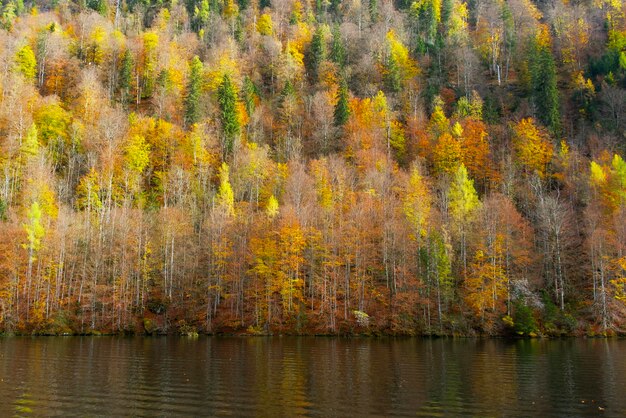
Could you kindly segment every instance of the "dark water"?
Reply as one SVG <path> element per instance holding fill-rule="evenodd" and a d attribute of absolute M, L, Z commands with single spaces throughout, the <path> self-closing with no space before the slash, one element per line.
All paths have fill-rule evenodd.
<path fill-rule="evenodd" d="M 0 338 L 0 416 L 266 416 L 270 417 L 287 416 L 505 416 L 626 416 L 626 340 L 591 340 L 579 339 L 548 341 L 308 338 L 304 337 L 240 338 L 201 337 L 196 339 L 176 338 L 50 337 Z"/>

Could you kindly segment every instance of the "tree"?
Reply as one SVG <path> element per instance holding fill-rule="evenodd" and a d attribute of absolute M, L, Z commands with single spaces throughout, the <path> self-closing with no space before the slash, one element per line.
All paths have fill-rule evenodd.
<path fill-rule="evenodd" d="M 345 67 L 346 61 L 346 51 L 341 35 L 338 25 L 334 25 L 332 31 L 332 38 L 330 54 L 330 59 L 341 68 Z"/>
<path fill-rule="evenodd" d="M 273 24 L 272 19 L 270 14 L 264 13 L 258 19 L 256 26 L 257 32 L 262 35 L 267 36 L 271 36 L 273 33 Z"/>
<path fill-rule="evenodd" d="M 133 83 L 133 76 L 134 62 L 131 51 L 128 49 L 126 49 L 123 55 L 121 64 L 120 68 L 120 72 L 118 80 L 118 86 L 120 94 L 120 101 L 126 105 L 130 102 Z"/>
<path fill-rule="evenodd" d="M 45 234 L 45 230 L 42 224 L 42 211 L 38 202 L 34 201 L 31 205 L 27 213 L 28 223 L 22 224 L 23 228 L 26 233 L 27 242 L 23 246 L 28 252 L 27 283 L 27 287 L 26 292 L 28 301 L 27 306 L 30 306 L 30 293 L 31 289 L 33 264 L 36 259 L 36 254 L 41 250 L 41 240 Z"/>
<path fill-rule="evenodd" d="M 412 3 L 410 10 L 410 15 L 413 25 L 417 30 L 417 51 L 424 54 L 435 50 L 436 46 L 438 27 L 441 21 L 441 0 L 420 0 Z"/>
<path fill-rule="evenodd" d="M 334 119 L 335 125 L 339 127 L 343 126 L 347 122 L 350 115 L 350 111 L 348 103 L 348 91 L 347 84 L 343 80 L 339 86 L 337 97 L 337 101 L 335 105 L 334 112 Z"/>
<path fill-rule="evenodd" d="M 532 95 L 538 118 L 549 128 L 551 133 L 556 136 L 560 135 L 561 126 L 559 106 L 559 94 L 557 86 L 557 77 L 555 61 L 551 51 L 551 43 L 548 29 L 543 25 L 534 42 L 531 57 L 530 67 L 531 71 Z"/>
<path fill-rule="evenodd" d="M 403 201 L 403 211 L 413 230 L 413 240 L 419 241 L 427 236 L 431 207 L 431 199 L 429 191 L 424 178 L 417 167 L 413 167 L 411 171 L 409 182 Z"/>
<path fill-rule="evenodd" d="M 461 163 L 455 173 L 450 185 L 449 196 L 449 203 L 450 213 L 459 230 L 461 245 L 461 257 L 464 275 L 467 269 L 467 247 L 466 243 L 467 227 L 473 220 L 475 214 L 480 205 L 480 201 L 474 187 L 473 180 L 469 179 L 466 167 Z"/>
<path fill-rule="evenodd" d="M 15 58 L 17 69 L 26 79 L 30 81 L 34 80 L 36 76 L 37 66 L 36 58 L 35 54 L 32 49 L 29 45 L 25 45 L 21 48 L 20 48 L 16 54 Z"/>
<path fill-rule="evenodd" d="M 470 271 L 465 281 L 465 287 L 466 293 L 465 300 L 468 305 L 476 316 L 480 318 L 484 328 L 488 329 L 494 324 L 485 324 L 485 320 L 493 321 L 493 317 L 497 317 L 506 311 L 504 304 L 507 289 L 506 284 L 507 281 L 506 274 L 501 264 L 503 257 L 499 244 L 498 243 L 494 254 L 488 255 L 481 250 L 477 250 L 470 267 Z M 487 316 L 488 312 L 492 315 Z"/>
<path fill-rule="evenodd" d="M 218 207 L 222 209 L 228 216 L 234 215 L 234 196 L 232 188 L 230 183 L 229 176 L 229 172 L 230 170 L 228 164 L 222 162 L 219 172 L 219 177 L 220 183 L 218 191 L 217 196 Z"/>
<path fill-rule="evenodd" d="M 26 136 L 20 148 L 20 152 L 24 158 L 27 158 L 38 155 L 40 149 L 40 145 L 38 137 L 38 132 L 37 128 L 34 123 L 29 129 L 26 134 Z"/>
<path fill-rule="evenodd" d="M 400 91 L 402 86 L 402 77 L 400 71 L 399 65 L 395 56 L 392 53 L 387 60 L 384 70 L 383 74 L 383 78 L 386 89 L 390 92 L 396 93 Z"/>
<path fill-rule="evenodd" d="M 230 156 L 233 152 L 235 140 L 240 132 L 240 121 L 237 106 L 238 98 L 236 88 L 228 74 L 224 74 L 222 81 L 218 88 L 217 94 L 218 102 L 220 109 L 220 118 L 223 135 L 223 152 L 224 156 Z"/>
<path fill-rule="evenodd" d="M 190 64 L 190 72 L 184 102 L 185 109 L 184 120 L 186 125 L 190 126 L 197 122 L 200 118 L 200 103 L 199 103 L 202 85 L 202 77 L 203 67 L 202 63 L 197 56 L 194 56 Z"/>
<path fill-rule="evenodd" d="M 390 30 L 386 35 L 388 52 L 387 60 L 383 71 L 384 81 L 388 89 L 393 92 L 399 92 L 400 88 L 416 76 L 419 72 L 416 62 L 410 57 L 408 49 L 398 38 L 394 31 Z"/>
<path fill-rule="evenodd" d="M 552 159 L 554 151 L 552 143 L 549 140 L 545 131 L 536 126 L 533 119 L 529 118 L 522 120 L 515 125 L 513 129 L 515 135 L 514 140 L 514 148 L 519 162 L 525 169 L 525 171 L 532 173 L 536 172 L 541 178 L 545 178 L 548 171 L 548 165 Z"/>
<path fill-rule="evenodd" d="M 306 57 L 306 61 L 311 81 L 318 82 L 320 65 L 326 58 L 326 43 L 324 33 L 324 28 L 321 24 L 316 30 L 312 38 Z"/>
<path fill-rule="evenodd" d="M 142 85 L 141 98 L 147 98 L 151 97 L 154 91 L 157 72 L 156 73 L 157 65 L 157 55 L 159 40 L 159 36 L 154 32 L 146 32 L 143 36 L 143 58 Z"/>

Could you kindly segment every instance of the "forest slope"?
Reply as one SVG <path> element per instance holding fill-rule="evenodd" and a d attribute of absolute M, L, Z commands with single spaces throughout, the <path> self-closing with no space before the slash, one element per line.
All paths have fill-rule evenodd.
<path fill-rule="evenodd" d="M 251 0 L 36 1 L 2 0 L 0 42 L 0 331 L 31 333 L 148 332 L 242 332 L 438 334 L 569 334 L 610 335 L 626 330 L 626 5 L 621 1 L 438 0 L 400 1 Z"/>

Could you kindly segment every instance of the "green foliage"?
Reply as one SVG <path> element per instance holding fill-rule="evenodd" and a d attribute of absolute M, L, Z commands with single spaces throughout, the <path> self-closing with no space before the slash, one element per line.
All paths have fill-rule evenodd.
<path fill-rule="evenodd" d="M 129 103 L 131 99 L 131 95 L 133 79 L 134 61 L 131 51 L 128 49 L 126 49 L 123 55 L 120 70 L 118 82 L 118 87 L 120 94 L 120 101 L 125 104 Z"/>
<path fill-rule="evenodd" d="M 194 7 L 192 16 L 192 29 L 197 32 L 205 28 L 208 24 L 210 20 L 211 12 L 210 6 L 208 0 L 201 0 L 199 4 Z"/>
<path fill-rule="evenodd" d="M 326 44 L 324 34 L 324 28 L 320 25 L 315 32 L 312 39 L 307 52 L 305 61 L 310 77 L 313 82 L 317 82 L 319 75 L 319 68 L 321 64 L 326 58 Z"/>
<path fill-rule="evenodd" d="M 259 98 L 259 92 L 256 86 L 249 76 L 245 76 L 244 80 L 242 92 L 242 99 L 247 113 L 250 117 L 254 111 L 256 106 L 256 102 Z"/>
<path fill-rule="evenodd" d="M 334 109 L 334 121 L 335 125 L 339 127 L 344 125 L 347 122 L 350 115 L 350 111 L 348 103 L 348 89 L 346 83 L 342 81 L 339 88 L 338 95 L 338 99 Z"/>
<path fill-rule="evenodd" d="M 2 9 L 2 13 L 0 17 L 0 24 L 2 28 L 8 31 L 12 28 L 15 19 L 19 13 L 18 7 L 17 7 L 15 2 L 9 1 L 3 5 Z M 18 2 L 21 3 L 23 9 L 23 1 Z"/>
<path fill-rule="evenodd" d="M 236 88 L 232 82 L 229 75 L 225 74 L 218 89 L 217 96 L 220 109 L 220 119 L 224 138 L 223 145 L 224 155 L 232 155 L 235 140 L 240 132 L 240 122 L 237 110 L 237 100 L 238 100 Z"/>
<path fill-rule="evenodd" d="M 200 100 L 202 85 L 202 81 L 203 65 L 199 58 L 195 55 L 190 64 L 190 72 L 187 85 L 186 94 L 184 100 L 184 107 L 185 109 L 184 116 L 185 125 L 190 126 L 197 122 L 200 118 Z"/>
<path fill-rule="evenodd" d="M 342 40 L 340 31 L 338 25 L 334 25 L 332 32 L 332 40 L 330 54 L 330 59 L 341 68 L 345 67 L 346 61 L 346 50 Z"/>
<path fill-rule="evenodd" d="M 541 294 L 542 296 L 542 302 L 544 306 L 542 318 L 543 320 L 543 327 L 548 335 L 566 335 L 574 331 L 578 324 L 576 320 L 568 313 L 559 309 L 550 296 L 548 292 L 544 290 Z"/>
<path fill-rule="evenodd" d="M 514 305 L 513 314 L 513 329 L 517 335 L 532 336 L 538 332 L 538 327 L 532 309 L 522 301 L 516 301 Z"/>
<path fill-rule="evenodd" d="M 538 118 L 545 126 L 549 128 L 552 134 L 556 136 L 560 135 L 561 129 L 559 93 L 557 85 L 557 79 L 556 64 L 549 45 L 542 45 L 540 42 L 536 41 L 533 46 L 530 58 L 531 60 L 530 65 L 532 96 Z"/>
<path fill-rule="evenodd" d="M 108 8 L 108 4 L 106 0 L 87 0 L 87 6 L 91 9 L 95 11 L 104 16 L 108 15 L 107 14 Z"/>
<path fill-rule="evenodd" d="M 6 221 L 7 219 L 8 206 L 4 199 L 0 198 L 0 221 Z"/>
<path fill-rule="evenodd" d="M 465 96 L 463 96 L 457 101 L 456 106 L 455 116 L 458 118 L 464 118 L 469 117 L 473 118 L 477 120 L 482 120 L 483 114 L 483 102 L 477 92 L 473 91 L 470 100 Z"/>
<path fill-rule="evenodd" d="M 399 66 L 397 61 L 394 55 L 390 53 L 390 55 L 385 66 L 385 70 L 383 76 L 383 80 L 386 88 L 388 92 L 394 93 L 399 92 L 402 86 L 402 79 Z"/>
<path fill-rule="evenodd" d="M 441 0 L 420 0 L 412 3 L 410 10 L 410 17 L 412 25 L 416 28 L 418 34 L 417 45 L 417 51 L 422 54 L 436 51 L 438 40 L 438 27 L 441 21 Z"/>
<path fill-rule="evenodd" d="M 378 0 L 369 0 L 368 9 L 370 17 L 370 19 L 372 23 L 376 23 L 378 21 L 379 17 L 379 9 Z"/>

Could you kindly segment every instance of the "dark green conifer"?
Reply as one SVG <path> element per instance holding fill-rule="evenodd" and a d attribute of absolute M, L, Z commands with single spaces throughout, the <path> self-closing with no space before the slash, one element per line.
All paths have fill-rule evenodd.
<path fill-rule="evenodd" d="M 133 77 L 133 68 L 134 64 L 132 55 L 129 49 L 126 49 L 122 58 L 118 84 L 119 88 L 120 97 L 120 101 L 125 105 L 129 103 L 131 99 L 131 93 Z"/>
<path fill-rule="evenodd" d="M 341 81 L 338 93 L 339 97 L 334 109 L 334 119 L 335 125 L 339 127 L 344 125 L 348 120 L 350 113 L 348 102 L 348 89 L 345 81 Z"/>
<path fill-rule="evenodd" d="M 220 116 L 224 138 L 223 144 L 223 148 L 225 156 L 232 154 L 235 140 L 240 131 L 240 125 L 239 116 L 237 112 L 237 94 L 236 89 L 228 74 L 225 74 L 218 88 L 218 103 L 221 111 Z"/>
<path fill-rule="evenodd" d="M 306 57 L 306 62 L 309 74 L 312 82 L 317 82 L 319 74 L 319 69 L 321 64 L 326 58 L 326 49 L 324 37 L 321 26 L 319 26 L 312 38 Z"/>
<path fill-rule="evenodd" d="M 559 94 L 557 84 L 556 64 L 549 45 L 541 45 L 536 41 L 531 54 L 531 63 L 530 67 L 531 79 L 531 95 L 536 111 L 537 118 L 550 130 L 553 135 L 558 136 L 560 133 L 561 126 L 559 106 Z"/>
<path fill-rule="evenodd" d="M 197 123 L 200 118 L 200 109 L 199 102 L 201 93 L 202 81 L 202 74 L 203 66 L 198 56 L 195 56 L 190 63 L 190 76 L 187 85 L 186 94 L 184 100 L 184 106 L 185 110 L 184 119 L 186 125 L 189 126 Z"/>

